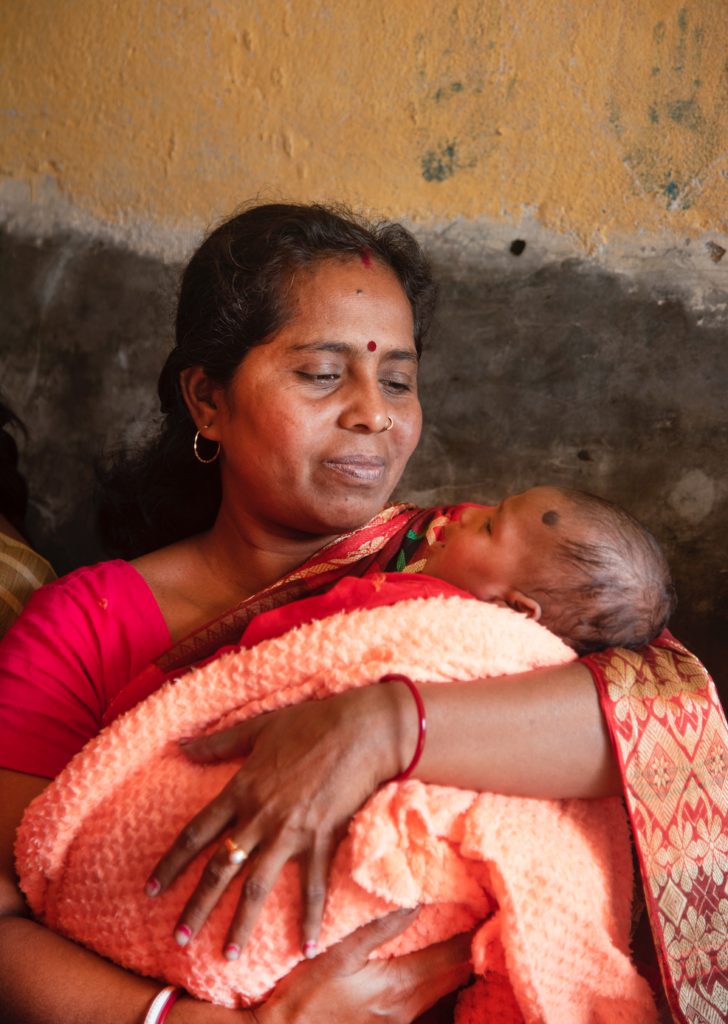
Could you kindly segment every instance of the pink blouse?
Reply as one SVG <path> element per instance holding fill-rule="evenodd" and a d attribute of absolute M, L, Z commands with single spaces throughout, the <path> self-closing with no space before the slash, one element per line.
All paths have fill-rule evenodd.
<path fill-rule="evenodd" d="M 126 561 L 116 560 L 82 568 L 35 591 L 22 614 L 0 642 L 0 767 L 53 779 L 76 753 L 100 730 L 103 713 L 122 687 L 171 646 L 171 638 L 160 609 L 146 582 Z"/>

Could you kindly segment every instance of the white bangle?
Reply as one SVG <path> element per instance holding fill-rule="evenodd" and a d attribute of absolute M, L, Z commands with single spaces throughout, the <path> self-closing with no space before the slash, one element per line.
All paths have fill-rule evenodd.
<path fill-rule="evenodd" d="M 172 1006 L 177 1000 L 181 993 L 181 989 L 174 986 L 168 986 L 160 991 L 154 999 L 150 1007 L 144 1020 L 144 1024 L 162 1024 Z"/>

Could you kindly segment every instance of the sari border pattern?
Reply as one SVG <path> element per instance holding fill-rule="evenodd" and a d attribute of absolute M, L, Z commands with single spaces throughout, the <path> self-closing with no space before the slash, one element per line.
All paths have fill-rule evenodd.
<path fill-rule="evenodd" d="M 153 692 L 164 682 L 175 678 L 213 657 L 221 650 L 238 644 L 246 628 L 255 616 L 299 599 L 324 593 L 345 575 L 364 576 L 383 572 L 391 562 L 402 562 L 395 571 L 407 571 L 413 560 L 423 559 L 442 526 L 464 506 L 439 506 L 423 509 L 408 503 L 395 503 L 385 508 L 364 526 L 348 534 L 337 536 L 304 563 L 264 590 L 255 594 L 175 643 L 124 687 L 107 708 L 100 724 L 105 726 Z"/>
<path fill-rule="evenodd" d="M 728 1017 L 728 726 L 713 680 L 700 662 L 666 631 L 655 642 L 636 651 L 616 648 L 582 658 L 594 677 L 620 768 L 643 878 L 645 897 L 665 989 L 674 1019 L 682 1024 L 722 1024 Z"/>

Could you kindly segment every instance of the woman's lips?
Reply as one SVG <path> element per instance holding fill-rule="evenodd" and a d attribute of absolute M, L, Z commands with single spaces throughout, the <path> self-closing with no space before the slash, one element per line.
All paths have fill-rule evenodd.
<path fill-rule="evenodd" d="M 366 456 L 344 456 L 325 460 L 324 465 L 350 478 L 368 483 L 377 483 L 383 476 L 386 463 L 386 459 L 382 457 Z"/>

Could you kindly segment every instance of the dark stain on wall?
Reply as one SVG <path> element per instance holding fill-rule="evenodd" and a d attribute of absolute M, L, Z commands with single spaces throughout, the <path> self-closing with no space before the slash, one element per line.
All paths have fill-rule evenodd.
<path fill-rule="evenodd" d="M 434 181 L 441 182 L 452 176 L 457 166 L 455 141 L 442 145 L 438 151 L 429 150 L 421 160 L 422 175 L 426 181 L 430 182 Z"/>
<path fill-rule="evenodd" d="M 728 697 L 728 560 L 726 462 L 728 443 L 728 354 L 723 316 L 689 309 L 678 297 L 631 277 L 610 273 L 587 261 L 570 259 L 531 269 L 507 255 L 512 273 L 501 267 L 462 269 L 449 259 L 438 269 L 443 288 L 439 324 L 423 358 L 421 384 L 426 430 L 397 493 L 424 501 L 496 500 L 537 483 L 555 483 L 589 490 L 620 502 L 652 529 L 669 555 L 681 603 L 673 625 L 676 635 L 704 659 Z M 0 385 L 31 431 L 31 442 L 23 449 L 22 466 L 31 486 L 30 528 L 38 548 L 61 573 L 104 557 L 92 533 L 92 463 L 103 447 L 126 434 L 137 437 L 158 414 L 155 381 L 171 343 L 170 319 L 176 272 L 151 258 L 73 236 L 38 243 L 5 235 L 0 239 Z"/>

